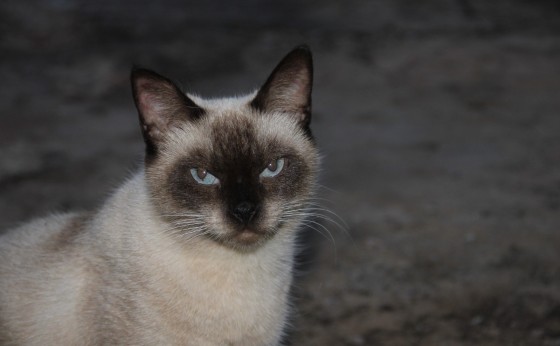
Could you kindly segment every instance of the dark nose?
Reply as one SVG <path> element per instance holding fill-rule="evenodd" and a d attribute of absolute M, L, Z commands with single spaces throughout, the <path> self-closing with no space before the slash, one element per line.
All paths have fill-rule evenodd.
<path fill-rule="evenodd" d="M 250 221 L 251 221 L 257 212 L 257 206 L 254 204 L 250 202 L 244 201 L 235 206 L 232 212 L 233 216 L 238 220 L 246 224 Z"/>

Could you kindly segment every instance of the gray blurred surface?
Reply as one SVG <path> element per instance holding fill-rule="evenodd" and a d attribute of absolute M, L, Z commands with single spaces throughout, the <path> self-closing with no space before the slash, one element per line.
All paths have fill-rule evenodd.
<path fill-rule="evenodd" d="M 309 43 L 315 55 L 314 130 L 325 158 L 322 178 L 324 203 L 347 222 L 349 237 L 336 225 L 325 221 L 336 241 L 313 234 L 307 238 L 312 251 L 294 289 L 296 311 L 289 343 L 296 345 L 560 345 L 560 6 L 557 1 L 407 0 L 389 1 L 228 1 L 41 1 L 2 1 L 0 7 L 0 225 L 2 229 L 50 212 L 94 208 L 141 163 L 143 146 L 127 78 L 132 63 L 146 66 L 182 82 L 185 88 L 207 97 L 243 93 L 260 85 L 281 57 L 295 45 Z"/>

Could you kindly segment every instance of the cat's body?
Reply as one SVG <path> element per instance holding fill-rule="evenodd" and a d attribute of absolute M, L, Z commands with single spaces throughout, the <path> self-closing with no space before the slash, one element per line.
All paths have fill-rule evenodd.
<path fill-rule="evenodd" d="M 15 272 L 0 272 L 2 292 L 2 316 L 9 316 L 0 329 L 22 331 L 10 336 L 15 340 L 36 345 L 119 344 L 151 345 L 215 345 L 238 344 L 268 345 L 276 342 L 284 325 L 287 309 L 287 295 L 291 279 L 291 263 L 293 249 L 291 237 L 276 237 L 255 251 L 247 254 L 206 244 L 208 240 L 201 238 L 184 244 L 178 243 L 172 238 L 158 236 L 167 226 L 146 215 L 155 214 L 149 207 L 142 174 L 138 174 L 119 189 L 95 218 L 78 214 L 60 215 L 38 220 L 3 237 L 0 243 L 2 268 L 21 268 Z"/>
<path fill-rule="evenodd" d="M 317 167 L 317 154 L 309 133 L 310 55 L 306 49 L 300 47 L 285 58 L 258 93 L 246 97 L 208 101 L 178 94 L 172 82 L 145 70 L 133 72 L 133 87 L 147 146 L 146 166 L 120 187 L 97 213 L 57 215 L 35 221 L 0 236 L 0 345 L 274 345 L 279 343 L 287 322 L 296 232 L 304 213 L 302 208 L 311 195 Z"/>

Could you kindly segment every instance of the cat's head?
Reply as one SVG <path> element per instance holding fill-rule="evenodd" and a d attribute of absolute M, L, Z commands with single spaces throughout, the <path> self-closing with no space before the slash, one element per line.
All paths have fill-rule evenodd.
<path fill-rule="evenodd" d="M 170 226 L 168 231 L 187 240 L 197 237 L 205 237 L 238 250 L 249 251 L 280 233 L 293 232 L 302 217 L 305 203 L 312 195 L 318 167 L 318 154 L 310 131 L 312 75 L 312 60 L 310 51 L 305 47 L 297 47 L 282 60 L 259 90 L 245 97 L 208 100 L 185 94 L 170 80 L 148 70 L 134 68 L 131 75 L 134 98 L 139 114 L 146 147 L 146 181 L 156 210 Z"/>

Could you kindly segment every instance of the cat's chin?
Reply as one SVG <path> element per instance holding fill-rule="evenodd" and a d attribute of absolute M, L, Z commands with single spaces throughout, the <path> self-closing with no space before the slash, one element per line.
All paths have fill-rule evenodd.
<path fill-rule="evenodd" d="M 266 236 L 266 232 L 262 232 L 253 230 L 246 228 L 248 229 L 244 229 L 240 232 L 238 232 L 234 235 L 234 239 L 239 242 L 247 245 L 251 245 L 256 243 L 262 238 Z"/>
<path fill-rule="evenodd" d="M 274 232 L 266 230 L 262 230 L 250 228 L 244 228 L 232 232 L 226 236 L 220 239 L 223 244 L 234 249 L 244 251 L 250 251 L 255 249 L 262 245 L 267 241 L 274 236 Z"/>

